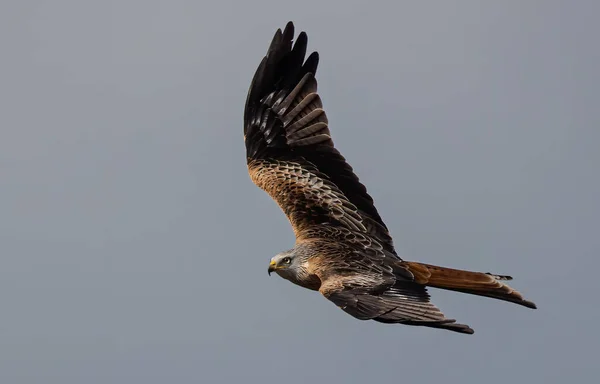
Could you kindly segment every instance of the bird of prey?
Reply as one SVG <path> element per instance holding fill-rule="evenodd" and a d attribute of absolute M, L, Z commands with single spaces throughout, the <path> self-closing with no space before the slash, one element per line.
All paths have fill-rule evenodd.
<path fill-rule="evenodd" d="M 294 247 L 273 257 L 268 268 L 269 275 L 273 272 L 299 286 L 318 292 L 356 319 L 438 328 L 468 334 L 474 333 L 472 328 L 448 318 L 431 302 L 427 287 L 432 287 L 489 297 L 536 309 L 535 304 L 507 285 L 508 276 L 454 269 L 403 260 L 396 252 L 389 232 L 366 189 L 333 143 L 322 101 L 317 91 L 316 73 L 319 56 L 315 51 L 306 58 L 307 36 L 303 31 L 294 41 L 294 25 L 290 21 L 283 31 L 277 30 L 267 51 L 256 71 L 248 91 L 244 114 L 244 138 L 247 154 L 247 167 L 252 181 L 274 199 L 290 221 L 296 240 Z"/>

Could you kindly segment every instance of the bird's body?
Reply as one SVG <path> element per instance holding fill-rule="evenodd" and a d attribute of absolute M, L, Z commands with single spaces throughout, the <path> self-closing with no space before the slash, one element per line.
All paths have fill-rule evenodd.
<path fill-rule="evenodd" d="M 369 194 L 344 158 L 333 145 L 325 112 L 318 94 L 315 76 L 318 60 L 316 51 L 305 60 L 307 36 L 301 32 L 293 46 L 293 23 L 288 23 L 284 31 L 278 30 L 251 83 L 244 115 L 244 137 L 246 145 L 248 170 L 252 181 L 274 199 L 289 219 L 296 236 L 296 243 L 293 249 L 279 254 L 272 259 L 268 270 L 302 287 L 317 291 L 357 319 L 371 319 L 385 323 L 398 323 L 442 328 L 463 333 L 474 333 L 470 327 L 446 318 L 429 300 L 428 286 L 491 297 L 535 308 L 535 304 L 526 300 L 517 292 L 502 282 L 510 277 L 477 272 L 464 271 L 402 260 L 395 251 L 392 239 Z"/>

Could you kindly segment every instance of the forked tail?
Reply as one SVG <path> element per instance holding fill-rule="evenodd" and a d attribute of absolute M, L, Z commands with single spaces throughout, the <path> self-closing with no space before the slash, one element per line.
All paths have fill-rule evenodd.
<path fill-rule="evenodd" d="M 537 308 L 535 303 L 524 299 L 520 293 L 503 282 L 503 281 L 512 280 L 512 277 L 485 273 L 460 270 L 413 262 L 402 262 L 402 266 L 410 271 L 413 275 L 416 283 L 431 287 L 489 297 L 515 303 L 533 309 Z"/>

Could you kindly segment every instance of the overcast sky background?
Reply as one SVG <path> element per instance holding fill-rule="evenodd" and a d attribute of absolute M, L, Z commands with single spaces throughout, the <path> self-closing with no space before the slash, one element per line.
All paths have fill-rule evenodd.
<path fill-rule="evenodd" d="M 0 383 L 201 383 L 252 382 L 268 383 L 343 382 L 578 383 L 597 373 L 600 309 L 597 295 L 600 243 L 600 110 L 599 2 L 589 1 L 422 2 L 296 1 L 4 1 L 0 5 Z M 514 275 L 513 286 L 540 306 L 537 311 L 489 299 L 432 290 L 433 301 L 448 315 L 475 328 L 473 337 L 432 329 L 357 321 L 320 296 L 266 273 L 269 257 L 294 245 L 293 233 L 281 210 L 247 176 L 242 131 L 243 107 L 249 82 L 275 31 L 290 19 L 309 34 L 309 48 L 322 54 L 317 78 L 335 142 L 371 192 L 403 258 L 459 268 Z"/>

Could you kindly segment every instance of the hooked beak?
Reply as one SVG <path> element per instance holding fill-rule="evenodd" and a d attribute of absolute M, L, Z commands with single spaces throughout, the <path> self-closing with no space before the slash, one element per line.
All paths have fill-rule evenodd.
<path fill-rule="evenodd" d="M 269 277 L 270 275 L 276 268 L 276 263 L 275 261 L 271 261 L 268 268 L 268 271 Z"/>

